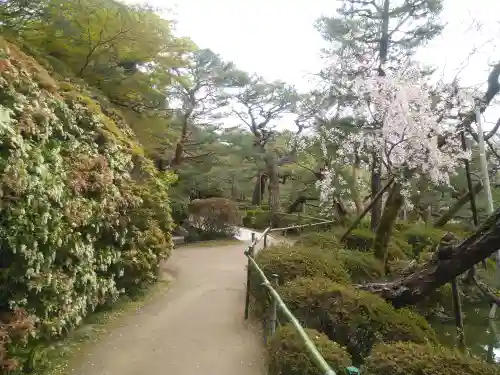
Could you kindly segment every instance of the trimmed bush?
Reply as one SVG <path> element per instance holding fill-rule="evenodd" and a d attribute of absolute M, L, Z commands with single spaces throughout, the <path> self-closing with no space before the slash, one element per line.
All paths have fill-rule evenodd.
<path fill-rule="evenodd" d="M 188 202 L 187 202 L 183 199 L 180 197 L 176 197 L 171 199 L 171 213 L 172 219 L 177 225 L 181 225 L 184 221 L 188 219 L 189 215 Z"/>
<path fill-rule="evenodd" d="M 296 244 L 308 247 L 314 247 L 335 253 L 337 257 L 349 274 L 353 282 L 359 283 L 376 280 L 384 275 L 384 269 L 382 263 L 378 260 L 370 253 L 343 249 L 343 246 L 340 244 L 337 233 L 331 232 L 308 233 L 300 236 Z"/>
<path fill-rule="evenodd" d="M 346 283 L 350 282 L 349 275 L 333 252 L 327 252 L 320 249 L 294 245 L 281 244 L 281 245 L 271 247 L 258 253 L 256 257 L 256 261 L 269 279 L 275 274 L 278 275 L 280 285 L 299 277 L 311 277 L 320 276 L 341 283 Z M 251 274 L 251 291 L 255 301 L 255 312 L 259 317 L 263 314 L 267 305 L 267 290 L 261 286 L 261 281 L 256 272 L 254 270 Z"/>
<path fill-rule="evenodd" d="M 339 250 L 337 254 L 340 261 L 349 274 L 353 283 L 360 283 L 372 281 L 379 279 L 384 275 L 384 265 L 370 253 L 366 253 L 347 250 Z"/>
<path fill-rule="evenodd" d="M 399 233 L 398 233 L 397 237 L 407 242 L 411 247 L 413 254 L 417 256 L 425 249 L 429 247 L 433 247 L 437 246 L 442 238 L 446 233 L 444 230 L 438 228 L 428 227 L 421 225 L 415 225 L 411 227 Z"/>
<path fill-rule="evenodd" d="M 365 228 L 355 228 L 345 239 L 345 243 L 346 247 L 353 250 L 364 251 L 370 251 L 372 247 L 374 239 L 374 233 L 369 230 L 371 229 Z"/>
<path fill-rule="evenodd" d="M 192 201 L 189 205 L 189 212 L 195 227 L 202 229 L 207 232 L 221 234 L 228 236 L 233 236 L 235 233 L 235 226 L 240 224 L 241 219 L 237 205 L 234 201 L 224 198 L 210 198 L 206 199 L 197 199 Z"/>
<path fill-rule="evenodd" d="M 271 339 L 268 346 L 268 375 L 324 375 L 311 360 L 305 345 L 296 332 L 291 326 L 287 325 L 278 329 L 276 333 Z M 322 356 L 336 373 L 341 374 L 345 372 L 345 368 L 351 365 L 350 355 L 336 343 L 328 339 L 327 336 L 313 329 L 306 329 L 306 332 L 316 346 Z"/>
<path fill-rule="evenodd" d="M 243 227 L 250 228 L 252 228 L 253 223 L 252 219 L 253 218 L 249 216 L 245 216 L 244 218 L 243 216 L 242 223 Z"/>
<path fill-rule="evenodd" d="M 500 375 L 500 369 L 497 365 L 489 364 L 469 356 L 466 356 L 456 351 L 437 346 L 429 345 L 420 345 L 409 342 L 397 342 L 399 343 L 377 345 L 367 359 L 360 373 L 368 375 L 450 375 Z"/>
<path fill-rule="evenodd" d="M 384 275 L 384 269 L 382 263 L 378 260 L 370 253 L 343 249 L 343 247 L 339 242 L 337 233 L 331 232 L 308 233 L 300 236 L 296 244 L 300 246 L 315 248 L 327 252 L 333 253 L 349 274 L 353 282 L 358 283 L 377 280 Z"/>
<path fill-rule="evenodd" d="M 336 233 L 330 232 L 312 232 L 301 235 L 296 242 L 297 245 L 312 247 L 317 247 L 323 249 L 337 249 L 342 247 L 340 244 L 339 239 Z"/>
<path fill-rule="evenodd" d="M 436 337 L 434 332 L 422 316 L 417 315 L 406 309 L 396 310 L 381 298 L 373 294 L 335 283 L 325 278 L 299 278 L 279 288 L 279 292 L 286 304 L 292 311 L 307 327 L 316 329 L 324 333 L 332 340 L 346 347 L 356 360 L 360 360 L 368 355 L 373 345 L 380 341 L 412 341 L 424 344 L 427 340 L 435 341 Z"/>
<path fill-rule="evenodd" d="M 258 229 L 265 229 L 269 227 L 270 219 L 270 215 L 269 211 L 266 211 L 259 208 L 254 209 L 250 209 L 246 211 L 246 215 L 243 220 L 244 226 L 249 228 Z"/>
<path fill-rule="evenodd" d="M 356 228 L 345 238 L 345 245 L 348 249 L 366 252 L 371 251 L 375 237 L 374 232 L 373 234 L 369 228 Z M 387 259 L 392 262 L 403 259 L 407 259 L 410 254 L 411 256 L 411 247 L 404 241 L 399 240 L 398 238 L 393 236 L 388 247 L 388 255 Z"/>

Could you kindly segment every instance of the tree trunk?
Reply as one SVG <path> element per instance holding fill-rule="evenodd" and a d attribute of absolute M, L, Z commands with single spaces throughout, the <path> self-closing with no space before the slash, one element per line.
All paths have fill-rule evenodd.
<path fill-rule="evenodd" d="M 184 147 L 187 141 L 188 141 L 189 119 L 192 113 L 192 110 L 187 111 L 183 117 L 182 124 L 181 133 L 176 145 L 175 151 L 172 160 L 170 164 L 174 170 L 179 168 L 183 161 L 184 151 Z"/>
<path fill-rule="evenodd" d="M 279 209 L 279 177 L 278 168 L 275 157 L 269 153 L 265 158 L 267 173 L 269 179 L 268 186 L 268 198 L 271 224 L 275 223 Z"/>
<path fill-rule="evenodd" d="M 386 74 L 384 69 L 387 61 L 388 51 L 390 40 L 389 30 L 390 8 L 390 0 L 384 0 L 382 16 L 382 24 L 379 45 L 379 55 L 380 61 L 378 72 L 378 76 L 385 76 Z M 371 187 L 372 201 L 381 188 L 381 163 L 377 155 L 373 154 L 373 162 L 371 170 Z M 376 232 L 378 225 L 379 227 L 382 203 L 380 199 L 373 205 L 371 213 L 371 231 Z"/>
<path fill-rule="evenodd" d="M 259 173 L 257 176 L 256 182 L 254 186 L 252 197 L 252 205 L 256 206 L 260 206 L 262 203 L 267 181 L 267 175 L 265 174 Z"/>
<path fill-rule="evenodd" d="M 468 191 L 460 197 L 451 208 L 435 221 L 434 227 L 441 227 L 445 225 L 449 220 L 453 218 L 458 211 L 467 203 L 471 202 L 471 195 Z M 473 187 L 472 191 L 474 196 L 473 195 L 472 199 L 482 190 L 483 186 L 480 181 Z"/>
<path fill-rule="evenodd" d="M 401 183 L 395 183 L 389 192 L 384 211 L 379 225 L 375 233 L 374 248 L 374 253 L 375 257 L 382 261 L 387 268 L 387 260 L 388 246 L 391 235 L 400 210 L 404 203 L 404 199 L 401 193 Z"/>
<path fill-rule="evenodd" d="M 381 211 L 382 205 L 382 200 L 380 199 L 374 200 L 380 190 L 381 186 L 381 181 L 380 164 L 376 155 L 373 155 L 373 160 L 371 170 L 371 195 L 373 204 L 371 210 L 371 222 L 370 226 L 372 231 L 375 232 L 379 224 L 380 220 Z"/>
<path fill-rule="evenodd" d="M 342 198 L 336 198 L 333 203 L 335 211 L 336 211 L 341 223 L 344 223 L 347 216 L 348 212 L 345 206 L 345 205 L 341 199 Z"/>
<path fill-rule="evenodd" d="M 394 177 L 390 177 L 389 181 L 386 184 L 376 195 L 365 208 L 364 210 L 354 221 L 344 233 L 340 240 L 342 243 L 345 239 L 353 229 L 357 226 L 370 210 L 376 202 L 380 200 L 385 191 L 387 191 L 394 181 Z"/>
<path fill-rule="evenodd" d="M 495 253 L 500 242 L 500 209 L 489 217 L 480 229 L 472 235 L 447 251 L 439 251 L 436 256 L 412 274 L 391 282 L 383 283 L 373 283 L 359 286 L 359 288 L 379 295 L 398 308 L 416 304 L 436 289 L 462 274 L 478 263 Z"/>
<path fill-rule="evenodd" d="M 359 215 L 363 212 L 364 206 L 357 188 L 358 170 L 360 166 L 360 160 L 359 156 L 356 151 L 355 155 L 355 159 L 354 164 L 352 168 L 352 194 L 354 202 L 356 207 L 356 211 L 357 215 Z"/>

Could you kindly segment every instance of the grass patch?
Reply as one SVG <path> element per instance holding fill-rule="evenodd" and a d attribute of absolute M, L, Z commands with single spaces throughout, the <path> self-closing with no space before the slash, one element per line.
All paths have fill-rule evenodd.
<path fill-rule="evenodd" d="M 189 247 L 207 247 L 226 246 L 240 244 L 244 242 L 237 239 L 220 239 L 218 240 L 212 240 L 196 242 L 190 242 L 177 245 L 176 248 Z"/>
<path fill-rule="evenodd" d="M 150 287 L 143 290 L 132 296 L 122 296 L 116 303 L 102 308 L 88 316 L 80 327 L 69 334 L 65 339 L 52 343 L 47 347 L 40 351 L 39 357 L 35 363 L 35 370 L 31 373 L 34 375 L 69 375 L 71 368 L 70 364 L 77 363 L 80 354 L 86 351 L 91 345 L 96 343 L 103 335 L 118 327 L 122 320 L 128 316 L 133 312 L 145 306 L 151 299 L 167 289 L 169 282 L 165 280 L 161 280 Z"/>

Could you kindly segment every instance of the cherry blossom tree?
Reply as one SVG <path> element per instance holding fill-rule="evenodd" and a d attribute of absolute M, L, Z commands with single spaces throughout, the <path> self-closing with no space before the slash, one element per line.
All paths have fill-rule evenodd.
<path fill-rule="evenodd" d="M 450 94 L 450 85 L 432 86 L 423 74 L 421 69 L 414 64 L 407 64 L 406 68 L 384 76 L 376 75 L 355 81 L 355 89 L 361 99 L 352 103 L 350 110 L 354 119 L 365 122 L 365 125 L 346 135 L 342 142 L 342 148 L 335 151 L 336 164 L 351 165 L 356 162 L 356 154 L 375 155 L 382 164 L 382 171 L 386 178 L 392 177 L 395 181 L 389 191 L 381 222 L 377 228 L 374 248 L 376 256 L 383 260 L 386 259 L 387 247 L 395 220 L 403 204 L 410 204 L 411 189 L 415 180 L 426 177 L 435 185 L 449 185 L 451 175 L 456 173 L 464 158 L 469 158 L 469 153 L 462 150 L 459 134 L 457 133 L 456 122 L 451 114 L 460 111 L 460 105 L 466 106 L 468 98 L 463 93 L 454 91 Z M 332 195 L 332 190 L 335 168 L 329 168 L 325 173 L 326 177 L 319 183 L 322 201 L 326 204 Z M 325 135 L 331 142 L 340 135 L 337 130 Z M 439 144 L 442 137 L 446 138 L 446 144 Z M 324 147 L 323 151 L 326 155 L 329 151 Z"/>

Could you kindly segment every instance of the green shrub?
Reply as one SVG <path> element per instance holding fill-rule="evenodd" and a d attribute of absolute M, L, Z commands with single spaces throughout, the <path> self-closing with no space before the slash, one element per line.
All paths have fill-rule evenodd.
<path fill-rule="evenodd" d="M 243 227 L 250 228 L 252 228 L 253 224 L 253 222 L 252 217 L 248 216 L 244 216 L 246 217 L 243 217 L 242 222 Z"/>
<path fill-rule="evenodd" d="M 315 247 L 323 249 L 337 249 L 341 247 L 337 233 L 329 232 L 309 232 L 311 233 L 306 233 L 300 236 L 295 244 L 310 247 Z"/>
<path fill-rule="evenodd" d="M 375 236 L 369 228 L 355 228 L 345 239 L 345 246 L 349 249 L 366 252 L 371 251 Z M 399 239 L 393 236 L 388 246 L 388 260 L 392 262 L 403 259 L 407 259 L 411 252 L 411 249 L 406 242 L 398 240 Z"/>
<path fill-rule="evenodd" d="M 388 260 L 392 262 L 409 259 L 413 257 L 412 247 L 406 242 L 400 239 L 396 236 L 393 236 L 389 242 L 388 251 Z"/>
<path fill-rule="evenodd" d="M 384 275 L 384 269 L 382 263 L 378 260 L 370 253 L 343 249 L 343 247 L 339 242 L 337 234 L 331 231 L 327 232 L 309 233 L 301 235 L 295 245 L 310 248 L 315 248 L 324 252 L 329 252 L 334 254 L 339 263 L 341 263 L 350 276 L 353 282 L 358 283 L 377 280 Z M 314 277 L 319 275 L 310 275 Z"/>
<path fill-rule="evenodd" d="M 269 227 L 270 225 L 270 215 L 269 211 L 257 211 L 253 221 L 253 226 L 255 229 L 259 229 L 263 230 Z"/>
<path fill-rule="evenodd" d="M 254 209 L 246 210 L 245 222 L 247 227 L 255 229 L 266 229 L 269 225 L 270 219 L 270 215 L 269 211 L 265 211 L 259 208 Z"/>
<path fill-rule="evenodd" d="M 420 345 L 409 342 L 399 342 L 397 343 L 377 345 L 367 359 L 360 373 L 368 375 L 477 375 L 496 375 L 500 374 L 500 367 L 495 364 L 489 364 L 469 356 L 463 355 L 456 351 L 437 346 L 427 345 Z"/>
<path fill-rule="evenodd" d="M 469 236 L 474 233 L 474 228 L 469 225 L 460 224 L 458 223 L 447 223 L 442 227 L 443 231 L 450 232 L 456 235 L 458 238 L 463 239 Z"/>
<path fill-rule="evenodd" d="M 395 223 L 394 228 L 397 231 L 403 231 L 410 228 L 416 224 L 407 221 L 399 220 Z"/>
<path fill-rule="evenodd" d="M 171 213 L 172 219 L 175 223 L 179 225 L 183 223 L 184 221 L 188 219 L 189 215 L 189 213 L 188 202 L 184 199 L 180 197 L 176 197 L 171 199 Z"/>
<path fill-rule="evenodd" d="M 298 277 L 312 277 L 319 276 L 327 278 L 337 282 L 344 283 L 349 282 L 349 275 L 333 252 L 326 252 L 319 249 L 295 245 L 280 244 L 280 245 L 271 247 L 258 253 L 256 257 L 256 261 L 269 279 L 271 279 L 273 274 L 278 275 L 280 286 L 285 283 Z M 254 310 L 257 316 L 262 316 L 267 306 L 267 290 L 261 286 L 262 282 L 256 271 L 251 271 L 251 289 L 255 302 Z"/>
<path fill-rule="evenodd" d="M 351 277 L 351 280 L 355 283 L 361 283 L 380 279 L 384 274 L 384 265 L 370 253 L 366 253 L 348 250 L 339 250 L 337 254 L 340 261 Z"/>
<path fill-rule="evenodd" d="M 183 227 L 187 230 L 187 234 L 183 240 L 187 243 L 192 243 L 204 241 L 210 241 L 215 240 L 228 239 L 228 235 L 225 233 L 212 231 L 208 231 L 191 226 L 186 225 Z"/>
<path fill-rule="evenodd" d="M 420 225 L 415 225 L 411 227 L 399 233 L 398 233 L 397 237 L 407 242 L 411 246 L 413 254 L 417 256 L 427 247 L 433 247 L 437 246 L 442 238 L 446 233 L 444 230 L 437 228 Z"/>
<path fill-rule="evenodd" d="M 396 310 L 382 299 L 374 294 L 357 290 L 349 286 L 341 285 L 324 278 L 298 278 L 279 288 L 279 292 L 285 302 L 290 309 L 307 327 L 316 329 L 326 334 L 332 340 L 346 347 L 356 360 L 360 360 L 368 354 L 375 343 L 379 341 L 414 341 L 422 344 L 428 340 L 435 341 L 435 334 L 424 318 L 405 309 Z"/>
<path fill-rule="evenodd" d="M 374 239 L 374 233 L 370 229 L 366 228 L 355 228 L 345 239 L 345 243 L 346 247 L 353 250 L 364 251 L 369 251 L 372 247 Z"/>
<path fill-rule="evenodd" d="M 303 341 L 292 327 L 287 325 L 279 328 L 268 344 L 268 374 L 271 375 L 324 375 L 311 360 L 309 354 Z M 336 373 L 341 374 L 345 372 L 345 367 L 350 366 L 351 362 L 350 355 L 336 343 L 329 340 L 327 336 L 313 329 L 306 329 L 306 332 L 316 346 L 319 352 Z"/>

